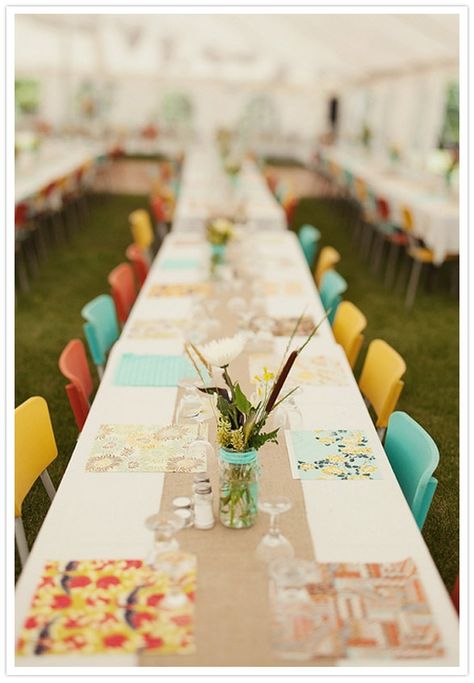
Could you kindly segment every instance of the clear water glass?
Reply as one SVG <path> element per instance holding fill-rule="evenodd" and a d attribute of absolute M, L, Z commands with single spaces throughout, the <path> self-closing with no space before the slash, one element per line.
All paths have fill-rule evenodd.
<path fill-rule="evenodd" d="M 146 563 L 156 568 L 159 566 L 159 557 L 164 553 L 173 552 L 179 550 L 179 543 L 175 536 L 184 526 L 184 520 L 173 512 L 167 513 L 158 513 L 146 518 L 145 523 L 146 528 L 153 531 L 153 545 L 146 559 Z"/>
<path fill-rule="evenodd" d="M 256 552 L 257 558 L 268 563 L 280 558 L 289 559 L 294 556 L 294 550 L 290 542 L 281 532 L 278 526 L 278 516 L 290 510 L 292 506 L 291 499 L 281 496 L 276 496 L 260 501 L 258 506 L 260 511 L 264 512 L 270 516 L 270 524 L 268 532 L 263 537 L 257 547 Z"/>

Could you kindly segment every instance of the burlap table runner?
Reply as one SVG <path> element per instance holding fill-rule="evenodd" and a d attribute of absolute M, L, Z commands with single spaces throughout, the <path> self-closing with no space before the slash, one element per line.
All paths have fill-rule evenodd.
<path fill-rule="evenodd" d="M 191 655 L 174 656 L 146 654 L 140 656 L 139 665 L 164 667 L 181 666 L 308 666 L 308 662 L 293 662 L 276 657 L 271 648 L 271 619 L 267 568 L 255 556 L 256 547 L 269 526 L 269 516 L 260 512 L 256 525 L 248 529 L 228 529 L 218 522 L 218 502 L 219 484 L 218 463 L 216 458 L 207 463 L 214 495 L 215 527 L 210 530 L 184 529 L 179 534 L 180 545 L 185 550 L 196 554 L 198 566 L 195 623 L 196 653 Z M 266 444 L 259 452 L 261 471 L 258 496 L 262 499 L 270 496 L 283 495 L 292 499 L 292 509 L 280 516 L 280 527 L 294 547 L 296 558 L 314 559 L 313 546 L 308 526 L 301 482 L 292 478 L 284 437 L 281 432 L 278 444 Z M 193 474 L 165 474 L 160 510 L 171 510 L 173 497 L 191 494 Z M 231 365 L 229 369 L 232 379 L 238 380 L 246 394 L 250 394 L 252 389 L 248 375 L 248 354 L 242 354 Z M 222 299 L 215 315 L 221 324 L 221 334 L 234 334 L 236 321 L 228 312 Z M 215 443 L 215 424 L 211 419 L 209 430 L 210 443 Z M 177 404 L 181 398 L 182 390 L 178 390 Z"/>

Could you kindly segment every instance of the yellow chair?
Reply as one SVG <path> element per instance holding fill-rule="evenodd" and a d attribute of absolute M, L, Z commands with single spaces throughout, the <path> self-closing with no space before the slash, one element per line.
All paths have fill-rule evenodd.
<path fill-rule="evenodd" d="M 376 415 L 376 426 L 381 437 L 382 437 L 391 414 L 395 409 L 404 384 L 401 378 L 406 371 L 406 364 L 401 355 L 382 339 L 375 339 L 370 343 L 359 380 L 359 387 L 364 397 L 373 408 Z"/>
<path fill-rule="evenodd" d="M 134 243 L 147 253 L 149 254 L 154 241 L 154 233 L 152 223 L 149 215 L 147 211 L 143 209 L 138 209 L 129 214 L 129 218 L 131 230 Z"/>
<path fill-rule="evenodd" d="M 315 271 L 315 278 L 316 284 L 319 288 L 323 276 L 326 271 L 333 268 L 341 259 L 339 252 L 331 246 L 327 246 L 322 248 L 317 264 Z"/>
<path fill-rule="evenodd" d="M 345 352 L 351 368 L 354 368 L 364 339 L 363 331 L 367 325 L 367 320 L 360 310 L 352 303 L 348 301 L 342 301 L 339 305 L 337 309 L 333 325 L 333 333 L 337 343 L 341 345 Z"/>
<path fill-rule="evenodd" d="M 44 398 L 37 396 L 28 399 L 15 409 L 15 537 L 22 566 L 24 566 L 29 553 L 23 523 L 21 516 L 23 501 L 39 476 L 51 501 L 55 494 L 55 490 L 46 467 L 57 457 L 58 453 L 47 404 Z"/>

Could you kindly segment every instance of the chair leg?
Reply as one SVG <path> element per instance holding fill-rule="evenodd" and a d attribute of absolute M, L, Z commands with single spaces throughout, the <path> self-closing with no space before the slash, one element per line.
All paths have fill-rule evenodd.
<path fill-rule="evenodd" d="M 23 249 L 23 245 L 21 245 L 16 253 L 16 266 L 15 268 L 18 280 L 18 283 L 21 290 L 26 293 L 30 291 L 30 286 L 24 251 Z"/>
<path fill-rule="evenodd" d="M 380 271 L 382 265 L 383 257 L 385 242 L 383 235 L 379 235 L 376 243 L 374 249 L 374 256 L 372 264 L 372 271 L 374 275 L 378 275 Z"/>
<path fill-rule="evenodd" d="M 387 263 L 387 268 L 384 283 L 384 287 L 391 288 L 393 285 L 395 280 L 396 270 L 400 249 L 399 245 L 393 242 L 390 246 L 389 255 Z"/>
<path fill-rule="evenodd" d="M 49 474 L 47 470 L 45 470 L 41 473 L 40 477 L 48 495 L 51 501 L 54 498 L 56 491 L 52 482 Z"/>
<path fill-rule="evenodd" d="M 29 554 L 29 550 L 27 542 L 23 523 L 21 517 L 17 517 L 15 520 L 15 538 L 22 567 L 23 568 L 28 558 Z"/>
<path fill-rule="evenodd" d="M 406 308 L 411 308 L 414 302 L 419 281 L 422 269 L 423 263 L 419 261 L 414 260 L 408 285 L 405 303 Z"/>

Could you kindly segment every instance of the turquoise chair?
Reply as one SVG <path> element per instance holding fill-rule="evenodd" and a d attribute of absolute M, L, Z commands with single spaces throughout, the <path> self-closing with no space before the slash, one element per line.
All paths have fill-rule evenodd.
<path fill-rule="evenodd" d="M 432 475 L 439 462 L 439 451 L 431 436 L 414 420 L 404 412 L 397 411 L 392 413 L 388 423 L 384 447 L 393 470 L 420 530 L 423 528 L 438 482 Z"/>
<path fill-rule="evenodd" d="M 319 242 L 321 235 L 320 231 L 315 227 L 309 224 L 305 224 L 299 229 L 298 238 L 309 267 L 312 271 L 314 266 Z"/>
<path fill-rule="evenodd" d="M 344 278 L 334 270 L 330 269 L 325 272 L 322 279 L 319 291 L 320 297 L 325 310 L 330 308 L 331 310 L 327 318 L 332 326 L 339 303 L 343 300 L 341 295 L 347 290 L 348 285 Z"/>
<path fill-rule="evenodd" d="M 102 379 L 107 354 L 110 349 L 119 336 L 119 330 L 115 306 L 112 297 L 108 295 L 100 295 L 84 306 L 81 313 L 86 321 L 83 326 L 84 331 L 92 358 L 97 368 L 99 379 Z"/>

